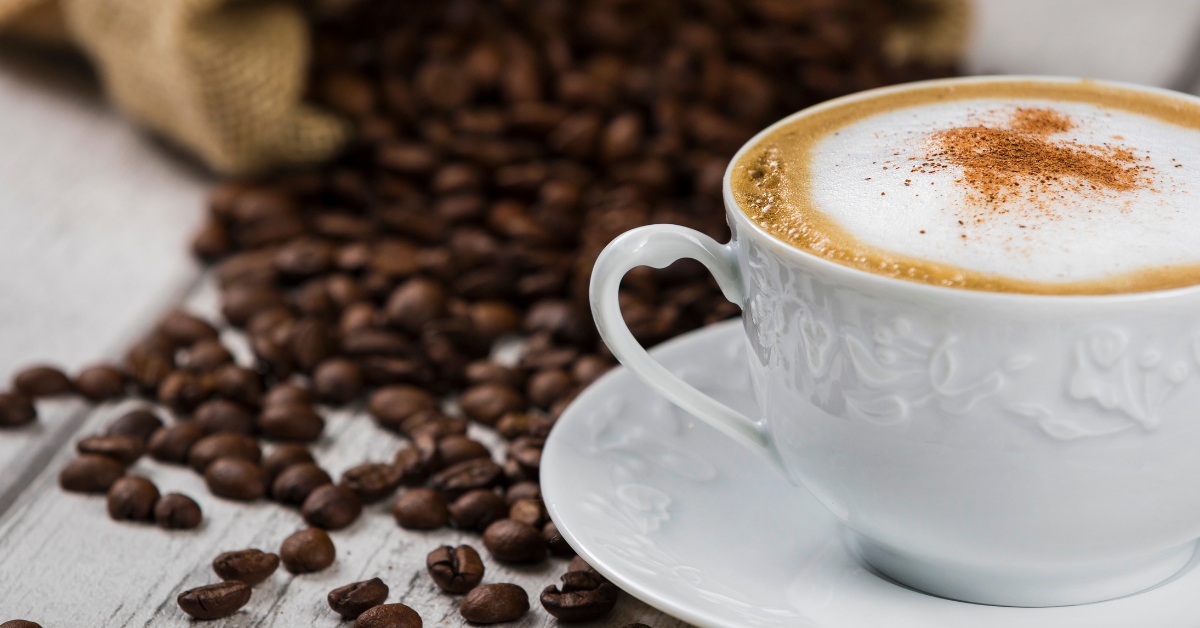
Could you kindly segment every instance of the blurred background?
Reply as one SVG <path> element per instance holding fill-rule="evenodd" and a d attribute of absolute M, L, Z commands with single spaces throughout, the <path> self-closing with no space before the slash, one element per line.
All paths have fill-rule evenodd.
<path fill-rule="evenodd" d="M 73 369 L 104 356 L 114 356 L 167 306 L 189 290 L 202 269 L 189 253 L 191 235 L 205 222 L 207 190 L 223 178 L 213 172 L 245 166 L 186 135 L 163 130 L 172 118 L 193 115 L 172 97 L 209 98 L 212 94 L 188 95 L 168 81 L 164 96 L 146 104 L 129 102 L 129 90 L 152 90 L 163 69 L 123 59 L 121 55 L 147 56 L 147 48 L 111 50 L 100 27 L 88 26 L 86 11 L 76 8 L 68 16 L 68 45 L 29 44 L 28 33 L 9 33 L 0 44 L 0 269 L 0 379 L 29 361 L 51 362 Z M 954 54 L 926 68 L 901 71 L 863 83 L 810 70 L 797 81 L 850 81 L 829 87 L 826 96 L 878 83 L 956 72 L 967 74 L 1052 74 L 1111 79 L 1193 92 L 1200 89 L 1200 3 L 1188 0 L 970 0 L 967 13 L 962 45 L 952 33 L 942 49 L 927 54 Z M 325 115 L 289 112 L 253 124 L 291 126 L 280 133 L 309 134 L 310 145 L 276 151 L 319 154 L 333 139 L 321 135 Z M 753 2 L 782 24 L 799 8 L 830 2 Z M 734 120 L 754 132 L 785 111 L 770 110 Z M 345 39 L 345 25 L 314 27 L 332 49 Z M 925 44 L 918 40 L 891 44 L 904 57 Z M 782 103 L 818 101 L 823 93 L 818 89 Z M 320 90 L 320 85 L 293 87 L 280 80 L 271 89 Z M 355 55 L 355 50 L 323 51 L 318 44 L 311 54 Z M 906 3 L 920 10 L 943 10 L 935 3 Z M 236 31 L 241 20 L 206 27 Z M 394 2 L 400 12 L 425 3 Z M 570 33 L 560 33 L 566 48 L 576 45 Z M 755 91 L 754 78 L 734 90 Z M 337 13 L 328 7 L 312 9 L 318 15 Z M 398 130 L 400 135 L 421 133 L 416 127 Z M 705 150 L 705 156 L 720 159 L 720 150 Z M 246 88 L 234 84 L 217 86 L 224 91 Z M 284 33 L 279 46 L 295 45 Z M 701 41 L 707 33 L 701 29 L 692 34 Z M 343 97 L 353 100 L 354 84 Z M 254 53 L 271 56 L 278 48 Z M 630 35 L 656 37 L 643 30 Z M 313 76 L 302 70 L 301 83 Z M 387 19 L 404 21 L 392 11 Z M 7 18 L 0 2 L 0 22 Z"/>

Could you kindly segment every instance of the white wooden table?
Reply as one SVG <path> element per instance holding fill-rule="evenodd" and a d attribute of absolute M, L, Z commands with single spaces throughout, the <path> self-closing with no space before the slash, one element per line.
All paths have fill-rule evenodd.
<path fill-rule="evenodd" d="M 209 177 L 110 112 L 87 76 L 0 46 L 0 382 L 31 361 L 47 361 L 75 371 L 91 362 L 112 357 L 169 306 L 181 302 L 203 314 L 215 313 L 215 292 L 185 252 L 188 236 L 200 218 Z M 149 476 L 164 492 L 179 491 L 194 497 L 204 509 L 204 524 L 197 530 L 182 532 L 108 520 L 102 497 L 67 494 L 57 488 L 56 477 L 77 438 L 93 432 L 126 407 L 55 401 L 40 404 L 38 426 L 0 433 L 0 622 L 16 617 L 38 621 L 48 628 L 178 625 L 188 621 L 173 601 L 180 591 L 216 581 L 209 563 L 220 552 L 251 547 L 275 552 L 283 538 L 303 525 L 296 511 L 266 501 L 248 506 L 214 498 L 192 471 L 142 460 L 133 471 Z M 979 0 L 980 31 L 968 59 L 971 71 L 1080 74 L 1194 89 L 1200 74 L 1196 34 L 1200 5 L 1186 0 L 1148 0 L 1136 4 L 1114 0 Z M 388 599 L 417 608 L 428 626 L 462 626 L 457 597 L 439 594 L 423 569 L 426 554 L 437 545 L 467 543 L 483 550 L 478 536 L 449 530 L 424 533 L 400 530 L 383 503 L 368 507 L 354 526 L 332 534 L 339 554 L 336 563 L 324 572 L 293 577 L 282 570 L 256 588 L 248 607 L 214 626 L 347 626 L 326 607 L 325 594 L 339 585 L 378 576 L 392 588 Z M 389 460 L 401 441 L 376 427 L 359 407 L 331 413 L 326 434 L 314 450 L 322 466 L 337 478 L 344 469 L 367 460 Z M 487 582 L 516 582 L 530 592 L 533 610 L 513 626 L 557 625 L 535 600 L 539 591 L 566 570 L 562 558 L 531 567 L 502 567 L 484 552 Z M 623 594 L 615 613 L 590 625 L 615 628 L 636 620 L 658 628 L 680 628 L 684 625 Z M 474 435 L 486 441 L 495 437 L 482 429 Z"/>

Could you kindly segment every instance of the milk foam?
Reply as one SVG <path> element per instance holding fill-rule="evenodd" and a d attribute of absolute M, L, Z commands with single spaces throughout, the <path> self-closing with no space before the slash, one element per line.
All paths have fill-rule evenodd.
<path fill-rule="evenodd" d="M 818 140 L 810 151 L 811 205 L 863 243 L 893 253 L 1013 279 L 1055 283 L 1102 279 L 1152 267 L 1200 264 L 1200 131 L 1132 112 L 1088 103 L 1038 99 L 976 98 L 882 112 L 846 125 Z M 1046 194 L 1011 194 L 1001 203 L 984 203 L 978 191 L 963 182 L 964 168 L 953 164 L 922 168 L 936 151 L 936 132 L 965 127 L 1005 127 L 1020 108 L 1048 110 L 1068 117 L 1074 128 L 1044 137 L 1050 143 L 1129 151 L 1146 171 L 1142 185 L 1126 190 L 1094 189 L 1089 185 L 1051 186 Z"/>

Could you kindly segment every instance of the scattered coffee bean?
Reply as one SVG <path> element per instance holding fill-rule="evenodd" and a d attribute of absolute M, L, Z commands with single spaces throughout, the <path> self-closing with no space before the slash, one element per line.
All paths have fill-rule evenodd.
<path fill-rule="evenodd" d="M 603 577 L 580 556 L 574 556 L 568 564 L 567 572 L 586 572 L 594 574 L 598 576 Z"/>
<path fill-rule="evenodd" d="M 354 623 L 354 628 L 421 628 L 423 624 L 419 614 L 411 608 L 403 604 L 382 604 L 371 608 L 363 612 Z"/>
<path fill-rule="evenodd" d="M 178 493 L 170 493 L 161 497 L 154 506 L 154 518 L 159 527 L 166 529 L 192 529 L 200 525 L 202 518 L 202 512 L 199 505 L 188 496 Z"/>
<path fill-rule="evenodd" d="M 544 416 L 519 412 L 505 414 L 494 426 L 497 432 L 503 437 L 510 440 L 523 436 L 537 436 L 546 437 L 555 421 Z"/>
<path fill-rule="evenodd" d="M 430 530 L 445 526 L 448 521 L 448 511 L 445 499 L 440 492 L 424 488 L 413 488 L 402 493 L 393 504 L 392 513 L 397 522 L 402 528 L 417 530 Z"/>
<path fill-rule="evenodd" d="M 538 530 L 527 524 L 509 519 L 500 519 L 490 525 L 485 531 L 483 537 L 483 544 L 495 558 L 503 562 L 518 563 L 538 562 L 544 559 L 547 551 L 546 541 Z"/>
<path fill-rule="evenodd" d="M 136 438 L 147 442 L 156 430 L 163 428 L 163 421 L 149 410 L 140 409 L 128 412 L 108 424 L 101 435 L 106 436 L 127 436 Z"/>
<path fill-rule="evenodd" d="M 546 611 L 559 620 L 568 622 L 592 620 L 604 616 L 612 610 L 616 603 L 619 591 L 614 585 L 594 574 L 578 571 L 562 575 L 562 590 L 552 584 L 541 593 L 540 600 Z"/>
<path fill-rule="evenodd" d="M 157 330 L 173 343 L 179 346 L 188 346 L 200 341 L 217 338 L 217 330 L 209 323 L 203 319 L 177 309 L 168 313 L 158 324 Z"/>
<path fill-rule="evenodd" d="M 494 522 L 505 517 L 508 511 L 503 498 L 491 489 L 476 489 L 464 493 L 449 506 L 449 521 L 456 528 L 463 530 L 473 530 L 481 533 Z"/>
<path fill-rule="evenodd" d="M 91 454 L 107 456 L 127 466 L 131 465 L 146 452 L 146 445 L 144 441 L 134 436 L 91 436 L 77 442 L 76 447 L 77 451 L 82 454 Z"/>
<path fill-rule="evenodd" d="M 439 317 L 444 313 L 447 296 L 445 290 L 437 281 L 421 278 L 413 278 L 399 286 L 390 296 L 385 306 L 385 312 L 391 325 L 416 333 L 428 322 Z"/>
<path fill-rule="evenodd" d="M 277 404 L 265 407 L 258 420 L 258 427 L 264 437 L 275 440 L 299 442 L 313 442 L 319 438 L 325 426 L 325 422 L 315 411 L 311 406 L 295 404 Z"/>
<path fill-rule="evenodd" d="M 105 364 L 93 366 L 83 369 L 75 379 L 75 388 L 90 401 L 97 402 L 118 398 L 125 394 L 125 374 L 117 367 Z"/>
<path fill-rule="evenodd" d="M 537 482 L 527 481 L 515 483 L 508 488 L 505 494 L 505 499 L 506 507 L 510 507 L 519 500 L 524 499 L 542 499 L 540 486 Z"/>
<path fill-rule="evenodd" d="M 282 443 L 273 447 L 267 455 L 263 457 L 261 466 L 266 480 L 269 485 L 273 483 L 285 469 L 295 464 L 315 462 L 313 456 L 305 445 L 298 443 Z"/>
<path fill-rule="evenodd" d="M 250 435 L 254 432 L 254 419 L 251 413 L 238 403 L 222 399 L 212 399 L 201 404 L 194 413 L 192 423 L 206 433 L 229 432 Z"/>
<path fill-rule="evenodd" d="M 369 609 L 385 602 L 389 592 L 388 586 L 377 577 L 370 580 L 349 584 L 330 591 L 327 597 L 328 604 L 332 610 L 347 619 L 355 619 Z"/>
<path fill-rule="evenodd" d="M 331 565 L 336 557 L 336 552 L 333 542 L 325 531 L 317 528 L 309 528 L 297 532 L 288 537 L 282 544 L 279 553 L 280 558 L 287 570 L 292 573 L 306 573 L 320 571 Z"/>
<path fill-rule="evenodd" d="M 240 501 L 252 501 L 262 497 L 265 493 L 263 474 L 257 464 L 243 458 L 221 457 L 206 466 L 204 474 L 206 484 L 212 493 L 217 496 Z"/>
<path fill-rule="evenodd" d="M 442 546 L 432 551 L 427 557 L 427 569 L 435 584 L 447 593 L 458 594 L 466 593 L 480 584 L 484 574 L 484 567 L 478 553 L 469 545 L 461 545 L 456 548 L 448 546 Z"/>
<path fill-rule="evenodd" d="M 508 451 L 509 458 L 517 462 L 526 476 L 534 479 L 538 477 L 542 452 L 545 442 L 545 438 L 525 436 L 516 439 L 510 443 Z"/>
<path fill-rule="evenodd" d="M 208 373 L 225 364 L 232 363 L 234 359 L 231 353 L 217 339 L 205 339 L 197 342 L 188 348 L 180 361 L 183 367 L 197 373 Z"/>
<path fill-rule="evenodd" d="M 460 611 L 463 618 L 470 622 L 487 624 L 514 621 L 524 615 L 529 609 L 528 596 L 524 589 L 514 584 L 490 584 L 477 586 L 468 593 L 461 604 Z"/>
<path fill-rule="evenodd" d="M 547 408 L 553 403 L 568 393 L 574 385 L 572 377 L 562 369 L 549 369 L 537 373 L 530 378 L 527 389 L 528 398 L 533 405 L 542 408 Z"/>
<path fill-rule="evenodd" d="M 311 406 L 315 400 L 312 393 L 308 390 L 292 384 L 279 384 L 269 390 L 263 400 L 263 407 L 269 407 L 283 405 L 300 405 Z"/>
<path fill-rule="evenodd" d="M 249 602 L 251 595 L 251 588 L 245 583 L 236 580 L 218 583 L 197 588 L 181 593 L 177 598 L 177 603 L 184 612 L 197 619 L 208 620 L 226 617 L 235 613 Z"/>
<path fill-rule="evenodd" d="M 69 393 L 73 388 L 70 380 L 61 370 L 48 366 L 40 365 L 27 368 L 17 373 L 13 380 L 13 389 L 29 398 L 39 398 Z"/>
<path fill-rule="evenodd" d="M 547 521 L 542 529 L 542 535 L 545 540 L 552 554 L 563 557 L 575 556 L 575 550 L 566 541 L 559 531 L 556 525 L 553 521 Z"/>
<path fill-rule="evenodd" d="M 506 413 L 519 411 L 525 407 L 525 401 L 521 394 L 509 387 L 499 383 L 485 383 L 470 387 L 464 391 L 460 399 L 460 404 L 464 413 L 470 418 L 486 425 L 493 425 Z"/>
<path fill-rule="evenodd" d="M 178 413 L 187 414 L 193 411 L 211 395 L 211 389 L 207 380 L 196 374 L 185 370 L 177 370 L 166 376 L 158 387 L 158 402 Z"/>
<path fill-rule="evenodd" d="M 182 464 L 187 462 L 189 453 L 193 446 L 205 436 L 204 432 L 197 427 L 189 423 L 177 423 L 168 427 L 160 428 L 151 435 L 148 444 L 149 453 L 156 460 L 163 462 Z"/>
<path fill-rule="evenodd" d="M 106 493 L 115 482 L 125 474 L 125 465 L 107 456 L 88 454 L 84 454 L 77 457 L 65 465 L 59 475 L 59 484 L 65 491 L 85 493 Z"/>
<path fill-rule="evenodd" d="M 401 424 L 399 431 L 414 439 L 418 439 L 425 435 L 436 441 L 449 436 L 465 436 L 467 429 L 467 422 L 463 419 L 447 416 L 435 411 L 422 411 L 412 415 Z"/>
<path fill-rule="evenodd" d="M 539 529 L 550 519 L 542 500 L 538 499 L 525 499 L 517 500 L 510 508 L 508 512 L 508 518 L 518 521 Z"/>
<path fill-rule="evenodd" d="M 313 374 L 313 382 L 314 390 L 318 398 L 324 401 L 342 404 L 350 402 L 359 396 L 363 389 L 363 377 L 358 365 L 351 361 L 343 358 L 330 358 L 317 365 Z"/>
<path fill-rule="evenodd" d="M 432 478 L 432 484 L 450 499 L 454 499 L 471 490 L 485 488 L 493 488 L 501 485 L 505 482 L 504 469 L 488 458 L 478 458 L 460 463 L 439 472 Z"/>
<path fill-rule="evenodd" d="M 17 619 L 13 620 L 10 620 L 0 624 L 0 628 L 41 628 L 43 627 L 39 624 L 28 620 Z"/>
<path fill-rule="evenodd" d="M 262 383 L 260 375 L 253 370 L 232 364 L 226 364 L 217 368 L 212 375 L 213 392 L 223 398 L 237 403 L 247 407 L 256 407 L 260 404 L 262 396 Z"/>
<path fill-rule="evenodd" d="M 448 467 L 469 460 L 480 458 L 490 458 L 490 451 L 482 443 L 461 435 L 451 435 L 440 439 L 437 444 L 440 459 L 442 464 Z"/>
<path fill-rule="evenodd" d="M 396 385 L 381 388 L 371 395 L 368 404 L 368 410 L 382 426 L 390 429 L 397 430 L 403 421 L 419 411 L 431 411 L 436 409 L 436 399 L 429 393 L 416 387 L 404 385 Z"/>
<path fill-rule="evenodd" d="M 217 576 L 226 581 L 233 580 L 241 581 L 250 586 L 256 585 L 264 581 L 274 573 L 280 564 L 280 559 L 278 555 L 270 553 L 265 553 L 257 549 L 248 549 L 223 553 L 213 560 L 212 567 Z"/>
<path fill-rule="evenodd" d="M 218 458 L 239 458 L 257 463 L 261 457 L 261 450 L 257 442 L 252 438 L 243 434 L 220 432 L 205 437 L 195 443 L 188 452 L 187 462 L 190 467 L 199 473 L 203 473 L 205 469 L 210 463 Z"/>
<path fill-rule="evenodd" d="M 495 383 L 516 389 L 523 388 L 525 384 L 525 373 L 519 369 L 503 366 L 490 360 L 479 360 L 466 366 L 465 376 L 469 384 Z"/>
<path fill-rule="evenodd" d="M 571 370 L 571 374 L 574 380 L 581 386 L 588 386 L 612 368 L 612 363 L 601 356 L 595 355 L 582 355 L 573 364 Z"/>
<path fill-rule="evenodd" d="M 322 486 L 331 484 L 332 480 L 328 474 L 313 462 L 301 462 L 287 467 L 275 480 L 271 487 L 271 497 L 279 502 L 297 506 L 301 506 L 313 491 Z"/>
<path fill-rule="evenodd" d="M 352 468 L 343 473 L 341 480 L 341 485 L 355 492 L 361 498 L 364 503 L 373 503 L 381 500 L 391 495 L 399 486 L 403 477 L 403 471 L 389 464 L 375 463 L 365 463 Z"/>
<path fill-rule="evenodd" d="M 305 522 L 312 526 L 328 530 L 337 530 L 347 527 L 359 517 L 362 511 L 362 500 L 355 492 L 342 486 L 327 484 L 313 490 L 304 501 L 301 511 Z"/>
<path fill-rule="evenodd" d="M 9 393 L 0 393 L 0 427 L 15 427 L 29 424 L 36 420 L 37 414 L 31 399 L 19 393 L 11 392 Z"/>
<path fill-rule="evenodd" d="M 106 496 L 106 504 L 107 512 L 113 520 L 154 521 L 154 508 L 161 495 L 156 486 L 149 480 L 143 477 L 131 476 L 126 476 L 118 479 L 111 485 Z"/>

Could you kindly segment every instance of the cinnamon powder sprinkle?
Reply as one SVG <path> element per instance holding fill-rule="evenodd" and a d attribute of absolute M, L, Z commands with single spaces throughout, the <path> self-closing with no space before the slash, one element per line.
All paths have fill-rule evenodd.
<path fill-rule="evenodd" d="M 930 152 L 913 172 L 935 172 L 953 164 L 964 169 L 960 181 L 974 191 L 978 200 L 988 207 L 1019 199 L 1043 206 L 1043 199 L 1057 197 L 1064 191 L 1086 193 L 1123 192 L 1148 186 L 1151 167 L 1136 164 L 1139 160 L 1130 149 L 1108 145 L 1083 145 L 1068 141 L 1053 141 L 1050 136 L 1070 130 L 1075 126 L 1067 115 L 1050 109 L 1018 108 L 1002 125 L 959 127 L 939 131 L 933 135 Z"/>

